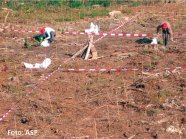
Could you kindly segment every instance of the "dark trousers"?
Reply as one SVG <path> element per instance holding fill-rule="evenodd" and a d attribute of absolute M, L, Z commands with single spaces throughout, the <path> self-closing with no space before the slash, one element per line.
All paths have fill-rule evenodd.
<path fill-rule="evenodd" d="M 36 41 L 41 43 L 44 39 L 48 37 L 48 35 L 46 32 L 45 34 L 41 34 L 34 36 L 34 38 Z M 49 44 L 50 43 L 54 41 L 55 34 L 52 30 L 52 32 L 50 32 L 50 38 L 48 40 Z"/>
<path fill-rule="evenodd" d="M 55 34 L 52 30 L 50 33 L 50 39 L 48 39 L 49 43 L 53 42 L 54 40 Z"/>
<path fill-rule="evenodd" d="M 168 46 L 170 39 L 170 31 L 168 29 L 164 29 L 162 32 L 163 36 L 163 43 L 165 47 L 169 47 Z"/>

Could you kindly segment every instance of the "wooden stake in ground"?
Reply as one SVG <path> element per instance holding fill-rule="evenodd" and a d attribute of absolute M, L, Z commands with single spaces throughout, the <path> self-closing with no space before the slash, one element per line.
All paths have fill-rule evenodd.
<path fill-rule="evenodd" d="M 88 49 L 91 49 L 93 52 L 95 50 L 95 51 L 94 55 L 92 51 L 93 59 L 94 59 L 94 57 L 97 57 L 97 53 L 96 49 L 95 49 L 94 44 L 99 41 L 105 37 L 107 36 L 103 36 L 99 38 L 93 42 L 93 38 L 92 37 L 92 42 L 90 41 L 88 41 L 88 46 L 83 47 L 83 48 L 76 53 L 70 58 L 64 61 L 64 63 L 66 63 L 72 59 L 73 59 L 79 55 L 82 53 L 80 52 L 85 52 L 85 51 L 83 51 L 87 49 L 88 51 L 86 51 L 86 53 L 87 57 L 85 56 L 86 59 L 88 59 L 87 56 L 88 58 L 89 52 L 90 50 Z M 128 23 L 133 21 L 142 13 L 139 13 L 137 14 L 130 19 L 126 21 L 122 22 L 122 24 L 116 28 L 110 31 L 109 33 L 111 33 L 117 30 Z M 93 45 L 91 46 L 89 45 Z M 90 48 L 88 47 L 90 46 Z M 98 58 L 95 58 L 96 59 Z"/>
<path fill-rule="evenodd" d="M 88 36 L 89 38 L 88 42 L 89 40 L 87 49 L 85 49 L 86 53 L 85 58 L 86 61 L 89 57 L 89 56 L 92 44 L 91 44 L 93 40 L 93 36 L 91 35 Z"/>
<path fill-rule="evenodd" d="M 83 52 L 87 47 L 88 45 L 89 44 L 85 43 L 83 48 L 81 49 L 77 52 L 70 58 L 64 61 L 64 63 L 66 63 L 71 60 L 75 58 L 82 53 L 83 53 Z"/>
<path fill-rule="evenodd" d="M 89 37 L 88 44 L 87 50 L 86 48 L 85 51 L 82 53 L 86 53 L 85 58 L 83 59 L 88 60 L 90 52 L 92 53 L 92 59 L 97 59 L 97 52 L 95 46 L 93 44 L 93 35 L 91 34 L 87 37 Z"/>
<path fill-rule="evenodd" d="M 81 55 L 82 58 L 86 60 L 88 60 L 90 53 L 92 53 L 92 58 L 95 59 L 97 58 L 97 52 L 95 46 L 93 44 L 93 34 L 89 34 L 88 39 L 89 40 L 85 43 L 83 48 L 81 49 L 76 53 L 69 59 L 66 60 L 65 63 L 71 60 L 72 59 L 73 59 L 78 56 Z"/>

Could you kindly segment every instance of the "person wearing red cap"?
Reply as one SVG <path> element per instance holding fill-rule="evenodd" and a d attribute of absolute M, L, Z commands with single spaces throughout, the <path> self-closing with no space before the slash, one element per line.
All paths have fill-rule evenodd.
<path fill-rule="evenodd" d="M 55 30 L 53 28 L 48 27 L 40 29 L 40 34 L 43 35 L 44 39 L 44 40 L 48 40 L 49 43 L 53 42 L 55 35 Z"/>
<path fill-rule="evenodd" d="M 49 27 L 45 27 L 47 28 L 43 28 L 39 30 L 39 33 L 41 33 L 33 37 L 34 40 L 36 40 L 36 45 L 34 46 L 38 47 L 36 46 L 41 46 L 42 42 L 44 42 L 46 39 L 48 43 L 49 43 L 53 42 L 55 35 L 55 30 Z"/>
<path fill-rule="evenodd" d="M 161 24 L 157 26 L 157 35 L 159 33 L 160 29 L 162 29 L 162 33 L 163 41 L 164 46 L 167 47 L 169 42 L 169 40 L 173 41 L 173 32 L 169 22 L 165 21 L 167 22 L 164 22 Z"/>

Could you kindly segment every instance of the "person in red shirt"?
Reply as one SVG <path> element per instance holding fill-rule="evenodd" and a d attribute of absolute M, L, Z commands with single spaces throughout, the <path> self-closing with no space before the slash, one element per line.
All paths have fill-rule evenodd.
<path fill-rule="evenodd" d="M 166 22 L 164 22 L 161 24 L 157 26 L 157 34 L 159 34 L 160 29 L 162 29 L 162 33 L 163 41 L 164 46 L 167 47 L 169 42 L 169 40 L 173 41 L 173 33 L 172 29 L 170 25 L 170 22 L 169 24 L 166 20 Z"/>

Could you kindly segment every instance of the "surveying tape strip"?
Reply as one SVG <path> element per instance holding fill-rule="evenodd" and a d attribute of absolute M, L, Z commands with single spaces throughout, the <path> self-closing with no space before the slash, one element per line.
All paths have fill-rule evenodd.
<path fill-rule="evenodd" d="M 124 68 L 92 68 L 88 69 L 84 68 L 78 68 L 80 69 L 76 68 L 78 69 L 72 68 L 68 68 L 70 69 L 61 69 L 62 72 L 120 72 L 135 71 L 140 71 L 140 69 L 134 68 L 130 69 Z M 165 68 L 165 70 L 180 69 L 186 69 L 186 66 L 181 66 L 183 67 L 169 68 Z"/>
<path fill-rule="evenodd" d="M 108 69 L 110 68 L 97 68 L 83 69 L 84 68 L 77 69 L 71 68 L 69 69 L 61 69 L 62 72 L 120 72 L 133 71 L 137 71 L 140 69 L 134 69 L 136 68 L 131 69 L 121 68 L 122 69 L 112 68 Z"/>
<path fill-rule="evenodd" d="M 8 31 L 12 32 L 25 33 L 40 33 L 40 31 L 36 30 L 30 30 L 16 29 L 4 29 L 1 31 Z"/>
<path fill-rule="evenodd" d="M 93 33 L 79 32 L 62 32 L 62 34 L 77 35 L 89 35 L 90 34 L 98 36 L 107 36 L 122 37 L 146 37 L 151 35 L 149 34 L 137 34 L 131 33 L 133 34 L 119 33 Z"/>
<path fill-rule="evenodd" d="M 46 80 L 50 78 L 54 73 L 60 70 L 61 70 L 62 65 L 58 65 L 60 66 L 55 70 L 53 72 L 49 73 L 46 75 L 42 75 L 39 80 L 41 83 Z"/>
<path fill-rule="evenodd" d="M 135 68 L 131 69 L 121 68 L 122 69 L 113 68 L 109 69 L 103 68 L 97 68 L 83 69 L 85 68 L 77 69 L 72 68 L 66 69 L 62 69 L 62 67 L 61 69 L 62 65 L 59 65 L 59 67 L 57 69 L 50 73 L 45 76 L 41 75 L 43 76 L 40 76 L 39 82 L 40 80 L 41 82 L 42 83 L 48 79 L 56 72 L 60 70 L 64 72 L 81 72 L 85 71 L 90 72 L 119 72 L 134 71 L 139 71 L 139 69 Z M 0 119 L 0 121 L 1 121 L 8 116 L 13 109 L 14 109 L 15 105 L 4 114 L 3 115 Z M 168 68 L 164 68 L 165 70 L 176 69 L 186 69 L 186 66 L 180 66 L 182 67 Z M 28 94 L 29 94 L 33 93 L 34 89 L 38 88 L 37 87 L 36 85 Z"/>
<path fill-rule="evenodd" d="M 5 37 L 6 39 L 10 39 L 18 41 L 22 41 L 20 40 L 24 41 L 26 39 L 31 39 L 33 37 L 26 37 L 22 38 L 18 37 L 8 38 L 10 37 Z"/>
<path fill-rule="evenodd" d="M 122 37 L 147 37 L 151 35 L 149 34 L 142 34 L 128 33 L 93 33 L 79 32 L 62 32 L 61 34 L 77 35 L 86 35 L 90 34 L 98 36 L 107 36 Z M 39 33 L 39 31 L 35 30 L 29 30 L 15 29 L 13 30 L 12 28 L 11 31 L 23 33 Z"/>
<path fill-rule="evenodd" d="M 39 33 L 39 31 L 35 30 L 26 30 L 16 29 L 18 30 L 14 29 L 15 30 L 11 29 L 11 31 L 17 32 L 28 33 Z"/>
<path fill-rule="evenodd" d="M 4 116 L 0 117 L 0 121 L 1 121 L 7 117 L 8 117 L 8 116 L 12 111 L 14 108 L 13 107 L 10 109 L 4 114 L 2 115 Z"/>
<path fill-rule="evenodd" d="M 54 73 L 60 70 L 60 71 L 65 72 L 124 72 L 135 71 L 139 71 L 142 69 L 134 68 L 130 68 L 132 69 L 126 68 L 71 68 L 65 69 L 61 68 L 62 66 L 61 64 L 56 70 L 51 73 L 47 74 L 49 75 L 41 76 L 41 78 L 39 80 L 42 82 L 49 79 Z M 168 68 L 164 68 L 164 70 L 171 70 L 178 69 L 176 70 L 182 69 L 186 69 L 186 66 L 180 66 L 182 67 Z"/>
<path fill-rule="evenodd" d="M 105 36 L 120 37 L 148 37 L 151 35 L 149 34 L 143 34 L 139 33 L 141 34 L 133 33 L 94 33 L 78 32 L 63 32 L 60 34 L 76 35 L 88 35 L 90 34 L 98 36 Z M 14 29 L 10 29 L 10 31 L 18 32 L 23 33 L 38 33 L 41 31 L 34 30 L 30 30 Z"/>
<path fill-rule="evenodd" d="M 50 76 L 52 76 L 55 72 L 59 70 L 62 65 L 60 65 L 57 70 L 55 70 L 51 73 L 46 76 L 42 77 L 44 76 L 40 76 L 40 79 L 38 79 L 42 82 L 41 83 L 43 83 L 43 81 L 47 80 Z M 2 117 L 0 117 L 0 122 L 3 121 L 7 116 L 8 118 L 8 116 L 13 110 L 16 105 L 13 105 L 7 112 L 2 115 Z M 33 92 L 38 86 L 34 86 L 34 88 L 32 88 L 32 90 L 28 92 L 28 94 L 32 94 Z"/>

